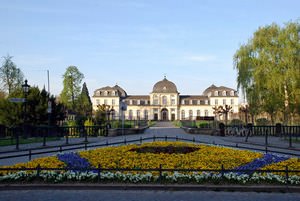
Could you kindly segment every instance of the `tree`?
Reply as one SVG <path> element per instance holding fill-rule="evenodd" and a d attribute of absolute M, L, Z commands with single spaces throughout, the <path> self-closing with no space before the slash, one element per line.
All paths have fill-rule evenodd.
<path fill-rule="evenodd" d="M 0 124 L 8 126 L 16 126 L 20 125 L 24 123 L 24 115 L 26 115 L 26 123 L 31 125 L 35 125 L 48 124 L 48 116 L 47 111 L 49 94 L 44 89 L 41 91 L 36 87 L 31 87 L 28 94 L 27 99 L 27 105 L 26 114 L 24 114 L 24 109 L 22 103 L 11 103 L 9 100 L 10 97 L 24 98 L 23 92 L 20 88 L 14 91 L 9 95 L 7 99 L 0 99 L 0 110 L 2 111 L 0 114 Z M 51 121 L 51 125 L 55 125 L 59 121 L 64 120 L 64 116 L 63 104 L 57 103 L 54 96 L 50 96 L 49 100 L 51 101 L 52 105 Z"/>
<path fill-rule="evenodd" d="M 67 108 L 73 110 L 74 112 L 76 108 L 75 107 L 76 102 L 80 95 L 80 87 L 82 80 L 84 77 L 84 75 L 80 72 L 76 66 L 69 66 L 63 76 L 63 89 L 60 96 L 61 96 L 61 101 Z"/>
<path fill-rule="evenodd" d="M 90 98 L 88 89 L 86 83 L 84 82 L 81 92 L 81 93 L 78 100 L 78 107 L 79 111 L 78 112 L 82 115 L 86 117 L 88 117 L 92 115 L 92 103 Z"/>
<path fill-rule="evenodd" d="M 12 60 L 12 56 L 8 55 L 5 57 L 3 57 L 4 59 L 3 63 L 0 69 L 0 75 L 1 81 L 5 91 L 7 91 L 9 95 L 13 90 L 14 90 L 19 87 L 20 87 L 23 82 L 24 75 L 23 75 L 22 71 L 18 68 L 17 67 Z"/>
<path fill-rule="evenodd" d="M 242 45 L 237 51 L 234 56 L 234 66 L 238 73 L 237 78 L 238 86 L 242 91 L 246 97 L 247 101 L 249 102 L 250 114 L 253 115 L 258 112 L 267 112 L 271 117 L 273 124 L 276 116 L 281 115 L 283 116 L 284 123 L 287 123 L 290 115 L 296 112 L 299 107 L 299 102 L 300 78 L 300 26 L 299 22 L 291 22 L 282 27 L 274 24 L 259 28 L 253 35 L 247 44 Z M 259 107 L 257 111 L 250 111 L 255 108 Z"/>
<path fill-rule="evenodd" d="M 214 110 L 214 114 L 217 115 L 221 116 L 222 115 L 226 116 L 225 117 L 225 125 L 227 125 L 228 119 L 228 115 L 232 110 L 232 106 L 226 105 L 224 107 L 220 105 L 221 106 L 216 107 L 218 106 L 214 106 L 212 109 Z"/>

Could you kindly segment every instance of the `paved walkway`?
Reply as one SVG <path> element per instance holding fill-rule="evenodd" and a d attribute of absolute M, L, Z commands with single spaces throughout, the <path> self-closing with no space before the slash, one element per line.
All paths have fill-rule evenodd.
<path fill-rule="evenodd" d="M 148 201 L 197 201 L 201 200 L 212 201 L 210 200 L 217 201 L 233 200 L 236 201 L 253 201 L 251 200 L 262 201 L 268 200 L 277 201 L 294 201 L 299 200 L 299 193 L 268 193 L 246 192 L 226 192 L 204 191 L 168 191 L 140 190 L 134 190 L 136 191 L 128 190 L 13 190 L 9 191 L 0 191 L 0 200 L 7 201 L 12 200 L 33 201 L 37 200 L 50 201 L 54 200 L 75 201 L 116 201 L 114 200 L 123 201 L 141 201 L 139 200 Z"/>
<path fill-rule="evenodd" d="M 88 138 L 89 145 L 103 144 L 107 142 L 109 143 L 120 142 L 125 140 L 128 141 L 143 138 L 149 138 L 154 136 L 159 137 L 175 137 L 199 141 L 210 144 L 219 144 L 229 146 L 236 146 L 248 148 L 253 149 L 258 149 L 265 150 L 265 137 L 249 137 L 248 142 L 245 142 L 245 137 L 240 137 L 228 136 L 224 137 L 196 134 L 188 134 L 182 129 L 174 127 L 170 122 L 158 122 L 155 126 L 148 129 L 145 132 L 141 134 L 123 136 L 111 137 L 100 137 Z M 288 155 L 292 154 L 300 156 L 300 143 L 294 143 L 292 148 L 288 148 L 288 140 L 278 137 L 268 137 L 268 150 L 273 151 L 282 152 Z M 11 153 L 11 151 L 16 151 L 14 146 L 5 146 L 0 148 L 0 158 L 6 156 L 20 154 L 28 154 L 28 150 Z M 5 159 L 0 159 L 0 165 L 11 165 L 16 163 L 25 162 L 29 160 L 28 156 L 21 157 Z M 65 140 L 63 139 L 58 141 L 47 142 L 47 148 L 42 150 L 45 151 L 45 152 L 55 150 L 59 151 L 59 147 L 52 148 L 49 146 L 60 146 L 65 145 Z M 42 143 L 31 143 L 33 144 L 20 145 L 20 149 L 27 149 L 42 148 Z M 70 138 L 69 143 L 71 144 L 84 142 L 84 138 Z M 56 153 L 44 153 L 46 154 L 34 155 L 32 158 L 54 155 Z M 32 153 L 37 152 L 36 150 L 33 150 Z M 284 147 L 284 149 L 277 148 L 279 147 Z M 74 145 L 71 147 L 75 147 L 79 145 Z M 39 153 L 41 150 L 38 150 Z"/>

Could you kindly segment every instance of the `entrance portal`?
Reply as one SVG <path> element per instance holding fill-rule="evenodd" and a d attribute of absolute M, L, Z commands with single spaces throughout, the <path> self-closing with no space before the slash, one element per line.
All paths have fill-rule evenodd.
<path fill-rule="evenodd" d="M 161 115 L 162 119 L 160 120 L 167 121 L 168 121 L 168 110 L 165 108 L 161 110 Z"/>

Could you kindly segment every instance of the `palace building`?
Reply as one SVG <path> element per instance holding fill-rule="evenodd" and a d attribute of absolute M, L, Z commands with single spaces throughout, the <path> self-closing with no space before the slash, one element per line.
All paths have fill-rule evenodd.
<path fill-rule="evenodd" d="M 219 87 L 212 85 L 205 90 L 201 95 L 180 95 L 175 84 L 164 77 L 164 79 L 154 84 L 152 92 L 148 95 L 128 95 L 124 89 L 117 85 L 110 87 L 109 86 L 97 89 L 92 97 L 93 109 L 96 110 L 98 105 L 104 104 L 110 106 L 112 118 L 118 119 L 120 116 L 124 115 L 125 119 L 163 120 L 163 121 L 174 120 L 206 120 L 215 118 L 213 107 L 218 106 L 230 105 L 233 108 L 229 115 L 229 119 L 232 119 L 234 115 L 238 113 L 238 95 L 236 90 L 222 86 Z M 127 105 L 127 109 L 123 112 L 121 107 L 125 104 Z"/>

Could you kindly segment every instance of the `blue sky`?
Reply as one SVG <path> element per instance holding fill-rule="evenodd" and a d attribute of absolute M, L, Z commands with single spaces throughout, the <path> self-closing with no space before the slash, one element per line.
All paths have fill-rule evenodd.
<path fill-rule="evenodd" d="M 154 84 L 166 75 L 168 79 L 174 82 L 181 94 L 200 94 L 212 84 L 236 88 L 236 72 L 233 68 L 233 55 L 241 44 L 245 43 L 260 26 L 264 26 L 274 22 L 281 25 L 287 22 L 300 19 L 300 0 L 294 0 L 146 0 L 42 0 L 1 0 L 0 7 L 0 57 L 10 54 L 17 65 L 24 73 L 30 84 L 42 87 L 47 84 L 47 69 L 50 73 L 50 83 L 51 93 L 59 95 L 62 89 L 62 76 L 69 65 L 76 65 L 85 76 L 84 80 L 89 88 L 90 95 L 98 88 L 117 83 L 126 90 L 128 94 L 145 95 L 150 93 Z"/>

